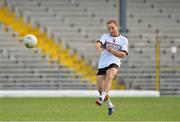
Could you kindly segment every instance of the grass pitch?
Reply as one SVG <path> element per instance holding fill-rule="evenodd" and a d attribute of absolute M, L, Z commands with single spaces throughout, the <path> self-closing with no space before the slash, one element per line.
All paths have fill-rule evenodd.
<path fill-rule="evenodd" d="M 62 98 L 64 97 L 54 98 L 50 97 L 48 98 L 0 98 L 0 121 L 176 121 L 180 120 L 180 97 L 171 97 L 149 98 L 123 98 L 125 97 L 117 98 L 111 98 L 116 108 L 114 113 L 111 117 L 107 115 L 107 108 L 105 104 L 101 107 L 95 105 L 95 98 Z"/>

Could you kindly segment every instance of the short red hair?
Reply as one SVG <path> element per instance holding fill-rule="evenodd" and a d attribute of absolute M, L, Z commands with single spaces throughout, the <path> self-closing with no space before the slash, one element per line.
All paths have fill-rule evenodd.
<path fill-rule="evenodd" d="M 118 26 L 118 24 L 116 20 L 109 20 L 107 23 L 107 25 L 113 23 L 117 26 Z"/>

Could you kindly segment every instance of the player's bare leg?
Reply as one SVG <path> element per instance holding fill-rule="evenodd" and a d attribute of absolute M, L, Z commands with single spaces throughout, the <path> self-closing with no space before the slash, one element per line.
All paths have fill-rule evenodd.
<path fill-rule="evenodd" d="M 97 78 L 97 82 L 96 86 L 97 84 L 97 89 L 101 95 L 100 91 L 101 92 L 102 91 L 104 83 L 106 76 L 107 75 L 98 75 Z"/>
<path fill-rule="evenodd" d="M 112 81 L 117 73 L 119 71 L 117 69 L 113 67 L 113 68 L 108 69 L 106 72 L 106 76 L 103 87 L 102 92 L 102 94 L 101 97 L 103 101 L 104 99 L 108 93 L 111 88 Z"/>
<path fill-rule="evenodd" d="M 97 78 L 97 88 L 100 96 L 102 95 L 102 91 L 104 84 L 104 80 L 105 82 L 106 75 L 98 75 Z M 107 94 L 104 100 L 107 104 L 112 104 L 110 100 L 108 95 Z M 98 100 L 100 99 L 97 99 L 96 102 L 97 105 L 101 106 L 102 103 Z"/>
<path fill-rule="evenodd" d="M 104 83 L 106 76 L 107 75 L 98 75 L 97 78 L 97 89 L 100 95 L 102 94 L 102 91 Z M 96 101 L 97 106 L 98 104 L 100 107 L 103 101 L 98 98 Z"/>
<path fill-rule="evenodd" d="M 113 67 L 113 68 L 108 69 L 106 72 L 106 76 L 104 84 L 103 91 L 105 91 L 107 93 L 110 91 L 112 82 L 118 71 L 117 69 Z"/>
<path fill-rule="evenodd" d="M 108 69 L 106 72 L 106 76 L 103 88 L 103 92 L 101 96 L 102 99 L 105 100 L 105 97 L 108 101 L 105 103 L 107 103 L 108 109 L 108 114 L 111 115 L 114 111 L 114 107 L 109 98 L 109 100 L 106 98 L 106 97 L 111 88 L 112 81 L 117 73 L 119 71 L 115 68 L 110 68 L 112 69 Z M 104 98 L 103 94 L 106 95 Z"/>

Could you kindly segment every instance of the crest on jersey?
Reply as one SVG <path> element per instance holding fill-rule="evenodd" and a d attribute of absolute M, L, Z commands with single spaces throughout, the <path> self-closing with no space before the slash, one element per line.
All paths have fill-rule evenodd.
<path fill-rule="evenodd" d="M 113 43 L 117 42 L 115 41 L 117 40 L 113 39 Z"/>

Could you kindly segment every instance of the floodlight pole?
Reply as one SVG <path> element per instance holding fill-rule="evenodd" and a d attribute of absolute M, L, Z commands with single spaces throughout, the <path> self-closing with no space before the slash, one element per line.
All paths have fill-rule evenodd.
<path fill-rule="evenodd" d="M 119 0 L 119 5 L 120 3 L 119 7 L 119 11 L 120 15 L 119 17 L 120 31 L 123 35 L 124 34 L 126 33 L 126 0 Z"/>

